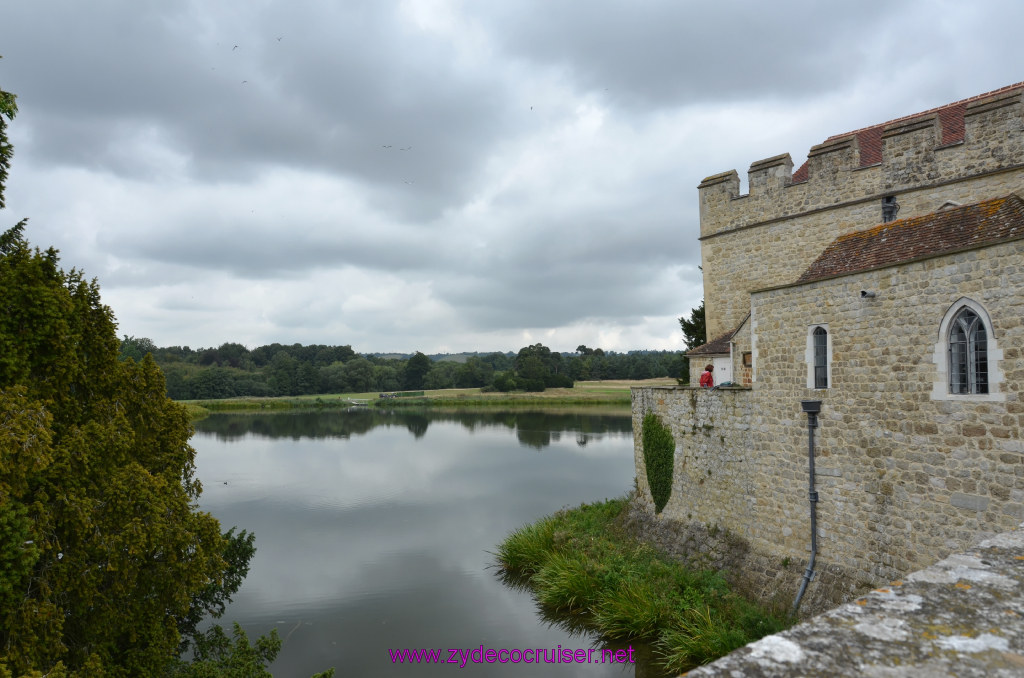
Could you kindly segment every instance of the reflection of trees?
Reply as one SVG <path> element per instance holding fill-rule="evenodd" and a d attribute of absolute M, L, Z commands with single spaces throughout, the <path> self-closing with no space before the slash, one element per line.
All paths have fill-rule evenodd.
<path fill-rule="evenodd" d="M 220 439 L 231 440 L 250 435 L 271 438 L 347 438 L 353 435 L 362 435 L 379 426 L 396 425 L 395 419 L 367 409 L 326 413 L 313 411 L 277 413 L 231 413 L 215 414 L 194 423 L 197 432 L 213 433 Z"/>
<path fill-rule="evenodd" d="M 540 449 L 558 440 L 562 432 L 573 433 L 581 446 L 603 434 L 629 434 L 632 430 L 631 415 L 530 411 L 470 411 L 448 412 L 402 409 L 390 411 L 373 408 L 358 408 L 346 411 L 319 411 L 260 413 L 217 413 L 194 423 L 198 432 L 211 433 L 224 440 L 233 440 L 249 435 L 272 438 L 347 438 L 354 435 L 363 435 L 378 427 L 403 427 L 418 438 L 423 436 L 432 422 L 456 422 L 471 431 L 489 428 L 502 428 L 514 431 L 522 444 Z"/>
<path fill-rule="evenodd" d="M 551 431 L 539 429 L 528 429 L 520 428 L 516 430 L 517 438 L 521 444 L 540 449 L 547 446 L 551 443 Z"/>
<path fill-rule="evenodd" d="M 403 419 L 403 423 L 414 436 L 417 440 L 424 436 L 430 424 L 430 418 L 422 413 L 411 413 Z"/>

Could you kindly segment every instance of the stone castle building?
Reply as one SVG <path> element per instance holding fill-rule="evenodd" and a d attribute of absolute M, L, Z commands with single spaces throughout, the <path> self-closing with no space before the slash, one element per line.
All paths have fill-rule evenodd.
<path fill-rule="evenodd" d="M 736 170 L 710 176 L 700 183 L 700 228 L 708 342 L 691 352 L 691 385 L 708 362 L 716 364 L 716 383 L 733 382 L 733 388 L 635 388 L 633 406 L 639 504 L 652 530 L 675 524 L 711 562 L 729 548 L 707 543 L 707 535 L 724 531 L 758 559 L 746 564 L 761 573 L 764 587 L 795 592 L 810 552 L 808 420 L 800 405 L 805 399 L 822 402 L 815 433 L 817 574 L 808 591 L 820 609 L 847 596 L 859 586 L 879 585 L 926 566 L 984 536 L 1012 529 L 1024 520 L 1024 160 L 1024 82 L 986 94 L 824 140 L 795 172 L 789 153 L 756 162 L 749 167 L 749 194 L 741 195 Z M 651 411 L 671 428 L 676 445 L 672 494 L 662 513 L 655 515 L 645 472 L 640 422 Z"/>

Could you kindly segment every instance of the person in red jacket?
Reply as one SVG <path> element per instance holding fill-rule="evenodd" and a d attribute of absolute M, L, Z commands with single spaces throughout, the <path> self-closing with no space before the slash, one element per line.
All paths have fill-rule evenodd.
<path fill-rule="evenodd" d="M 714 381 L 712 373 L 714 368 L 712 364 L 707 364 L 700 378 L 700 386 L 704 388 L 710 388 L 714 387 Z"/>

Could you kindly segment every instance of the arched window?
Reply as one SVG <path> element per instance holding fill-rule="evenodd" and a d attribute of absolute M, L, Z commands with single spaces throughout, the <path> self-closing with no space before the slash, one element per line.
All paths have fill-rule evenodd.
<path fill-rule="evenodd" d="M 812 333 L 813 341 L 813 350 L 814 388 L 819 389 L 823 389 L 828 388 L 828 357 L 827 353 L 828 343 L 828 333 L 823 327 L 817 326 Z"/>
<path fill-rule="evenodd" d="M 807 327 L 805 355 L 806 369 L 806 389 L 827 389 L 831 387 L 832 338 L 829 333 L 829 323 L 815 323 Z"/>
<path fill-rule="evenodd" d="M 963 296 L 948 307 L 939 325 L 932 353 L 932 361 L 935 367 L 931 398 L 935 400 L 951 400 L 997 402 L 1005 401 L 1006 395 L 1004 383 L 1005 377 L 1002 366 L 1004 356 L 988 310 L 981 303 Z"/>
<path fill-rule="evenodd" d="M 949 393 L 954 394 L 988 394 L 988 346 L 986 329 L 980 317 L 970 307 L 964 307 L 954 318 L 950 325 L 948 342 L 949 360 Z"/>

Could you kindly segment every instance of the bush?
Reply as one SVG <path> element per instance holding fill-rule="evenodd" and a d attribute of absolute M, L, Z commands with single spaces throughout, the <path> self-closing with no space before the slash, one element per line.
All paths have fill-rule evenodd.
<path fill-rule="evenodd" d="M 515 377 L 511 371 L 497 373 L 494 379 L 493 385 L 495 389 L 501 392 L 508 392 L 516 390 L 517 384 Z"/>
<path fill-rule="evenodd" d="M 643 419 L 642 430 L 642 445 L 648 483 L 655 506 L 656 513 L 660 513 L 670 498 L 672 486 L 675 443 L 670 431 L 653 412 L 648 412 Z"/>

